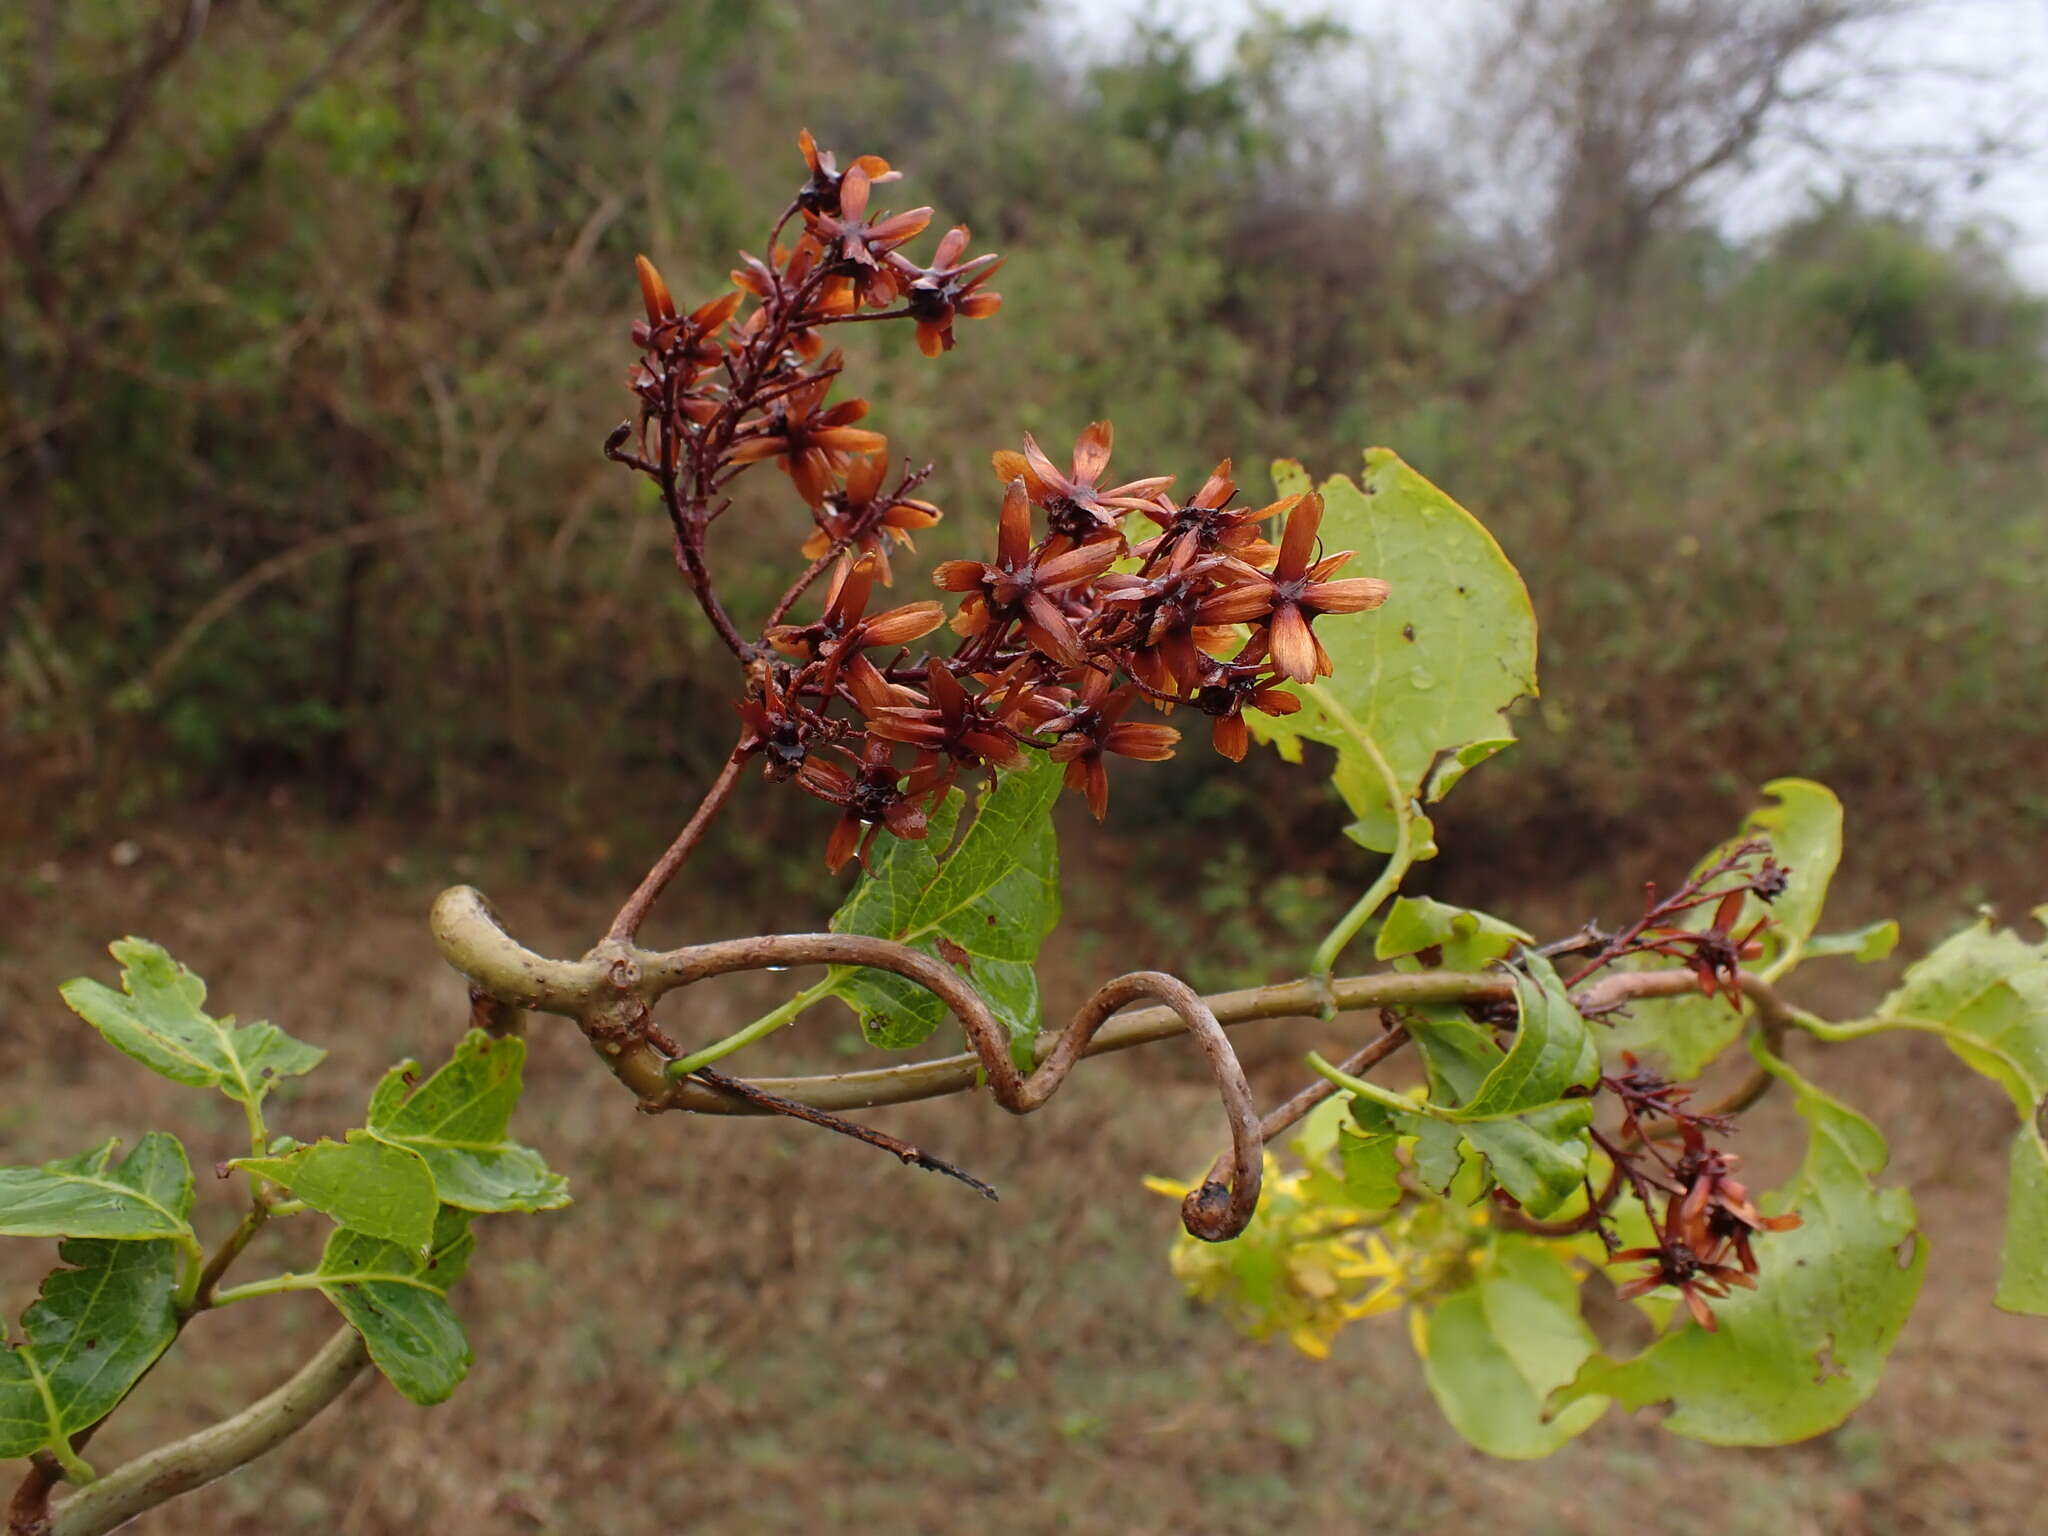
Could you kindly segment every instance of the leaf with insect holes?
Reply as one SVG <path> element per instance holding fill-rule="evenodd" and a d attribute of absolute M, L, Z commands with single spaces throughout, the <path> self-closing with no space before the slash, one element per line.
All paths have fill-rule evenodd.
<path fill-rule="evenodd" d="M 178 1248 L 174 1242 L 71 1239 L 59 1245 L 59 1258 L 66 1267 L 51 1272 L 22 1318 L 22 1339 L 0 1350 L 0 1457 L 24 1456 L 57 1445 L 110 1413 L 176 1336 L 178 1323 L 174 1299 Z"/>
<path fill-rule="evenodd" d="M 153 1071 L 185 1085 L 216 1087 L 232 1100 L 258 1105 L 277 1079 L 308 1073 L 324 1059 L 325 1051 L 296 1040 L 266 1021 L 238 1026 L 231 1015 L 216 1019 L 203 1012 L 206 983 L 155 943 L 130 937 L 108 946 L 123 968 L 120 993 L 91 978 L 73 979 L 59 989 L 64 1001 L 111 1044 Z"/>
<path fill-rule="evenodd" d="M 2030 942 L 2009 929 L 1993 930 L 1985 919 L 1954 935 L 1908 969 L 1900 984 L 1880 1005 L 1874 1019 L 1912 1021 L 1914 1027 L 1935 1029 L 1963 1062 L 2006 1089 L 2020 1122 L 2010 1155 L 2004 1248 L 1996 1304 L 2007 1311 L 2048 1316 L 2048 963 L 2048 941 Z M 2048 906 L 2035 910 L 2036 920 L 2048 927 Z"/>
<path fill-rule="evenodd" d="M 1040 946 L 1059 918 L 1058 857 L 1052 813 L 1064 772 L 1059 764 L 1043 759 L 1003 776 L 980 796 L 972 822 L 949 853 L 945 852 L 959 821 L 963 795 L 951 790 L 930 818 L 930 834 L 922 843 L 890 839 L 832 919 L 832 931 L 888 938 L 947 960 L 971 982 L 1009 1033 L 1019 1064 L 1026 1066 L 1043 1018 L 1034 963 Z M 867 967 L 841 966 L 831 972 L 832 991 L 855 1009 L 867 1040 L 880 1047 L 903 1048 L 920 1044 L 943 1022 L 948 1010 L 937 997 L 904 977 Z"/>
<path fill-rule="evenodd" d="M 121 1240 L 194 1239 L 188 1216 L 193 1196 L 192 1174 L 182 1144 L 168 1133 L 150 1132 L 119 1165 L 112 1161 L 119 1140 L 110 1140 L 89 1152 L 34 1168 L 0 1168 L 0 1236 L 101 1238 Z"/>
<path fill-rule="evenodd" d="M 328 1140 L 297 1147 L 281 1156 L 237 1158 L 229 1165 L 272 1181 L 340 1225 L 424 1254 L 431 1240 L 439 1208 L 435 1179 L 424 1159 L 415 1151 L 376 1140 L 356 1129 L 343 1144 Z"/>
<path fill-rule="evenodd" d="M 1830 790 L 1809 780 L 1778 779 L 1763 786 L 1775 802 L 1753 810 L 1738 833 L 1699 862 L 1694 875 L 1712 866 L 1738 843 L 1757 838 L 1768 840 L 1771 856 L 1788 869 L 1786 890 L 1768 904 L 1753 894 L 1746 898 L 1731 931 L 1744 932 L 1766 915 L 1772 922 L 1760 936 L 1765 956 L 1748 965 L 1769 981 L 1779 979 L 1807 955 L 1833 951 L 1811 945 L 1842 850 L 1843 807 Z M 1608 1060 L 1617 1060 L 1623 1051 L 1655 1059 L 1673 1079 L 1693 1080 L 1739 1036 L 1754 1007 L 1746 1002 L 1739 1008 L 1720 998 L 1692 993 L 1631 1003 L 1627 1015 L 1602 1026 L 1601 1043 Z M 1712 920 L 1716 904 L 1710 903 L 1687 914 L 1687 927 L 1703 930 Z M 1858 939 L 1859 946 L 1880 942 L 1874 936 Z"/>
<path fill-rule="evenodd" d="M 314 1282 L 364 1339 L 372 1361 L 402 1395 L 416 1403 L 430 1405 L 447 1399 L 465 1376 L 473 1358 L 467 1338 L 444 1294 L 465 1271 L 474 1244 L 468 1212 L 442 1207 L 427 1255 L 415 1254 L 396 1244 L 343 1228 L 331 1232 Z"/>
<path fill-rule="evenodd" d="M 1534 943 L 1532 936 L 1508 923 L 1484 913 L 1451 906 L 1427 897 L 1399 897 L 1383 919 L 1375 943 L 1375 958 L 1394 960 L 1396 970 L 1418 970 L 1424 963 L 1414 957 L 1426 951 L 1439 951 L 1430 966 L 1453 971 L 1481 971 L 1504 958 L 1520 946 Z"/>
<path fill-rule="evenodd" d="M 1396 844 L 1396 808 L 1359 735 L 1376 745 L 1405 801 L 1425 805 L 1441 799 L 1467 771 L 1514 741 L 1503 714 L 1517 699 L 1536 694 L 1536 620 L 1526 588 L 1494 538 L 1479 521 L 1389 450 L 1367 449 L 1362 483 L 1340 475 L 1323 482 L 1322 544 L 1328 551 L 1357 551 L 1339 576 L 1375 576 L 1389 581 L 1392 591 L 1382 608 L 1362 614 L 1322 617 L 1314 627 L 1334 665 L 1334 675 L 1297 691 L 1305 705 L 1295 716 L 1246 715 L 1255 733 L 1297 762 L 1304 741 L 1321 742 L 1338 750 L 1334 783 L 1357 820 L 1347 831 L 1367 848 L 1389 853 Z M 1282 460 L 1273 471 L 1282 495 L 1311 489 L 1301 465 Z M 1420 857 L 1434 853 L 1425 836 Z"/>
<path fill-rule="evenodd" d="M 549 1169 L 539 1153 L 508 1138 L 510 1118 L 522 1095 L 525 1043 L 517 1037 L 498 1037 L 472 1029 L 458 1044 L 450 1060 L 421 1082 L 418 1063 L 408 1060 L 391 1067 L 374 1091 L 367 1115 L 367 1137 L 423 1159 L 441 1201 L 471 1212 L 534 1212 L 566 1206 L 570 1199 L 565 1178 Z"/>
<path fill-rule="evenodd" d="M 1884 1140 L 1871 1123 L 1816 1088 L 1754 1041 L 1757 1062 L 1793 1089 L 1810 1134 L 1804 1165 L 1789 1185 L 1758 1202 L 1766 1214 L 1797 1210 L 1804 1222 L 1797 1230 L 1768 1234 L 1757 1243 L 1758 1286 L 1713 1303 L 1718 1330 L 1710 1333 L 1688 1319 L 1629 1360 L 1595 1356 L 1551 1404 L 1553 1410 L 1588 1395 L 1607 1395 L 1629 1410 L 1667 1401 L 1672 1407 L 1663 1427 L 1687 1437 L 1724 1445 L 1779 1445 L 1810 1438 L 1838 1425 L 1875 1390 L 1882 1368 L 1916 1300 L 1925 1267 L 1927 1245 L 1915 1230 L 1914 1204 L 1906 1189 L 1875 1184 L 1888 1159 Z"/>
<path fill-rule="evenodd" d="M 1550 1455 L 1591 1426 L 1607 1409 L 1607 1399 L 1591 1395 L 1575 1401 L 1554 1416 L 1546 1417 L 1544 1405 L 1552 1392 L 1570 1382 L 1598 1347 L 1580 1312 L 1578 1278 L 1552 1245 L 1505 1233 L 1476 1259 L 1474 1282 L 1419 1311 L 1413 1334 L 1431 1392 L 1450 1424 L 1483 1452 L 1507 1459 L 1534 1459 Z"/>

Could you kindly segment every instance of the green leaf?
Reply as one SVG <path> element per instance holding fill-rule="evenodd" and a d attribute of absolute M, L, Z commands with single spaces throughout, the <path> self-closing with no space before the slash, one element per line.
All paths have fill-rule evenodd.
<path fill-rule="evenodd" d="M 1403 1197 L 1397 1148 L 1401 1125 L 1392 1111 L 1374 1101 L 1354 1098 L 1349 1104 L 1351 1118 L 1339 1126 L 1336 1142 L 1345 1198 L 1367 1212 L 1391 1210 Z"/>
<path fill-rule="evenodd" d="M 1579 1374 L 1566 1396 L 1608 1395 L 1629 1409 L 1670 1401 L 1666 1429 L 1719 1445 L 1777 1445 L 1810 1438 L 1842 1422 L 1876 1388 L 1882 1367 L 1917 1298 L 1926 1262 L 1926 1243 L 1915 1230 L 1914 1203 L 1905 1188 L 1874 1185 L 1887 1160 L 1885 1142 L 1869 1121 L 1825 1095 L 1754 1041 L 1751 1048 L 1762 1066 L 1793 1088 L 1810 1133 L 1804 1166 L 1790 1185 L 1760 1202 L 1765 1212 L 1799 1211 L 1804 1225 L 1790 1232 L 1770 1234 L 1758 1243 L 1758 1289 L 1737 1291 L 1715 1304 L 1718 1332 L 1708 1332 L 1687 1320 L 1629 1361 L 1595 1357 Z"/>
<path fill-rule="evenodd" d="M 2048 1143 L 2042 1134 L 2048 1118 L 2048 942 L 2030 943 L 2009 929 L 1993 931 L 1985 919 L 1952 937 L 1907 970 L 1898 988 L 1883 1001 L 1870 1027 L 1881 1028 L 1891 1021 L 1936 1031 L 1968 1066 L 2003 1086 L 2021 1122 L 2011 1154 L 2003 1262 L 1996 1303 L 2009 1310 L 2048 1316 Z M 2048 906 L 2036 911 L 2036 919 L 2048 925 Z"/>
<path fill-rule="evenodd" d="M 1463 1125 L 1465 1140 L 1485 1158 L 1489 1169 L 1499 1184 L 1536 1218 L 1552 1215 L 1584 1186 L 1590 1149 L 1586 1133 L 1594 1115 L 1591 1099 L 1575 1099 L 1537 1109 L 1518 1118 Z"/>
<path fill-rule="evenodd" d="M 257 1106 L 276 1079 L 304 1074 L 323 1061 L 326 1052 L 293 1039 L 266 1021 L 238 1027 L 231 1016 L 216 1019 L 204 1013 L 205 983 L 156 944 L 132 937 L 110 944 L 110 952 L 123 968 L 121 993 L 88 978 L 73 979 L 59 989 L 66 1003 L 118 1049 L 163 1076 L 187 1085 L 215 1087 L 238 1102 Z"/>
<path fill-rule="evenodd" d="M 516 1037 L 497 1037 L 472 1029 L 458 1044 L 450 1060 L 421 1083 L 418 1063 L 408 1060 L 389 1069 L 373 1093 L 367 1116 L 367 1135 L 424 1159 L 441 1202 L 472 1212 L 532 1212 L 558 1208 L 570 1202 L 565 1178 L 549 1170 L 540 1154 L 508 1138 L 509 1121 L 523 1091 L 524 1042 Z"/>
<path fill-rule="evenodd" d="M 52 1272 L 21 1319 L 25 1339 L 0 1350 L 0 1456 L 16 1457 L 61 1444 L 111 1411 L 175 1337 L 177 1245 L 169 1241 L 72 1240 L 58 1248 L 65 1267 Z"/>
<path fill-rule="evenodd" d="M 957 823 L 963 796 L 952 791 L 932 817 L 929 837 L 921 843 L 889 839 L 873 873 L 861 879 L 831 922 L 833 931 L 889 938 L 942 958 L 961 969 L 1009 1032 L 1021 1065 L 1043 1022 L 1035 965 L 1040 945 L 1059 918 L 1058 859 L 1052 812 L 1064 774 L 1060 764 L 1042 760 L 1001 777 L 994 789 L 982 791 L 972 823 L 948 856 L 940 859 Z M 935 996 L 903 977 L 870 968 L 846 966 L 831 972 L 832 990 L 855 1009 L 869 1042 L 888 1049 L 914 1046 L 928 1037 L 946 1017 L 947 1009 Z"/>
<path fill-rule="evenodd" d="M 1528 974 L 1515 975 L 1519 1019 L 1512 1048 L 1456 1109 L 1460 1121 L 1505 1118 L 1559 1102 L 1571 1088 L 1590 1088 L 1599 1078 L 1599 1057 L 1586 1022 L 1571 1002 L 1549 960 L 1531 953 L 1527 958 Z"/>
<path fill-rule="evenodd" d="M 1540 1242 L 1505 1235 L 1492 1245 L 1473 1285 L 1446 1297 L 1427 1312 L 1414 1332 L 1429 1386 L 1446 1418 L 1469 1441 L 1488 1454 L 1509 1459 L 1532 1459 L 1550 1455 L 1604 1414 L 1608 1401 L 1595 1396 L 1578 1399 L 1547 1420 L 1543 1409 L 1551 1393 L 1570 1382 L 1597 1346 L 1580 1313 L 1578 1281 L 1569 1264 Z"/>
<path fill-rule="evenodd" d="M 350 1131 L 346 1144 L 325 1140 L 276 1157 L 234 1159 L 231 1165 L 275 1182 L 344 1227 L 398 1244 L 423 1255 L 430 1244 L 439 1208 L 435 1179 L 419 1152 L 371 1138 L 366 1131 Z"/>
<path fill-rule="evenodd" d="M 1367 449 L 1362 485 L 1340 475 L 1323 483 L 1322 542 L 1328 551 L 1356 550 L 1341 576 L 1380 576 L 1392 585 L 1387 603 L 1372 613 L 1319 620 L 1315 629 L 1334 663 L 1334 676 L 1299 690 L 1305 707 L 1293 717 L 1247 715 L 1256 732 L 1295 762 L 1306 739 L 1338 750 L 1335 783 L 1357 820 L 1349 833 L 1368 848 L 1390 853 L 1396 845 L 1395 809 L 1382 776 L 1358 741 L 1353 727 L 1378 746 L 1406 804 L 1436 802 L 1471 768 L 1513 742 L 1503 713 L 1516 699 L 1536 694 L 1536 621 L 1526 588 L 1492 536 L 1475 518 L 1386 448 Z M 1284 493 L 1309 488 L 1300 466 L 1282 463 L 1273 472 Z M 1433 852 L 1425 836 L 1420 857 Z"/>
<path fill-rule="evenodd" d="M 2048 942 L 2031 944 L 2009 929 L 1992 930 L 1987 919 L 1951 937 L 1907 970 L 1898 987 L 1878 1006 L 1877 1020 L 1915 1020 L 1936 1026 L 1952 1049 L 1972 1068 L 2004 1086 L 2022 1118 L 2032 1120 L 2048 1093 Z M 2048 906 L 2037 911 L 2036 919 L 2048 925 Z"/>
<path fill-rule="evenodd" d="M 1749 816 L 1740 836 L 1761 836 L 1769 841 L 1773 857 L 1789 871 L 1786 890 L 1767 905 L 1754 895 L 1748 896 L 1736 925 L 1742 929 L 1766 914 L 1773 920 L 1762 936 L 1766 951 L 1760 970 L 1766 979 L 1779 979 L 1798 963 L 1818 925 L 1842 851 L 1843 811 L 1839 799 L 1823 785 L 1804 779 L 1782 778 L 1763 785 L 1764 791 L 1778 803 L 1760 807 Z"/>
<path fill-rule="evenodd" d="M 1777 801 L 1752 812 L 1736 835 L 1699 862 L 1693 873 L 1705 869 L 1734 844 L 1757 836 L 1769 839 L 1774 857 L 1789 870 L 1787 889 L 1768 906 L 1751 894 L 1735 922 L 1740 932 L 1767 914 L 1773 923 L 1762 935 L 1766 956 L 1755 968 L 1767 979 L 1779 979 L 1806 955 L 1841 854 L 1843 817 L 1839 800 L 1822 785 L 1801 779 L 1780 779 L 1763 786 Z M 1630 1016 L 1603 1028 L 1602 1045 L 1610 1060 L 1624 1051 L 1656 1059 L 1673 1079 L 1692 1080 L 1741 1035 L 1752 1008 L 1694 992 L 1670 998 L 1642 1000 L 1630 1005 Z M 1711 903 L 1688 914 L 1688 926 L 1703 928 L 1713 917 Z"/>
<path fill-rule="evenodd" d="M 182 1145 L 168 1133 L 150 1132 L 118 1166 L 111 1163 L 118 1139 L 78 1156 L 32 1168 L 0 1168 L 0 1236 L 64 1237 L 142 1240 L 169 1238 L 195 1242 L 187 1217 L 194 1193 L 191 1171 Z"/>
<path fill-rule="evenodd" d="M 1495 1180 L 1532 1214 L 1541 1217 L 1555 1211 L 1583 1186 L 1588 1164 L 1592 1100 L 1587 1097 L 1566 1097 L 1567 1091 L 1591 1085 L 1598 1077 L 1598 1056 L 1585 1021 L 1569 1001 L 1553 968 L 1541 957 L 1531 955 L 1529 975 L 1515 978 L 1521 1016 L 1512 1050 L 1503 1052 L 1487 1032 L 1449 1009 L 1415 1009 L 1407 1021 L 1431 1076 L 1431 1101 L 1485 1160 Z"/>
<path fill-rule="evenodd" d="M 400 1393 L 415 1403 L 432 1404 L 445 1400 L 462 1381 L 473 1358 L 466 1336 L 445 1298 L 446 1291 L 461 1277 L 474 1246 L 468 1212 L 442 1207 L 427 1256 L 413 1253 L 397 1244 L 341 1228 L 330 1234 L 316 1278 L 320 1290 L 364 1338 L 373 1362 Z"/>
<path fill-rule="evenodd" d="M 1833 934 L 1816 934 L 1806 942 L 1805 955 L 1808 959 L 1841 956 L 1847 956 L 1861 963 L 1873 963 L 1889 958 L 1901 937 L 1897 921 L 1888 919 L 1869 924 L 1859 929 Z"/>
<path fill-rule="evenodd" d="M 1419 1184 L 1437 1194 L 1446 1194 L 1462 1165 L 1461 1148 L 1465 1142 L 1458 1126 L 1433 1118 L 1417 1116 L 1403 1126 L 1403 1130 L 1414 1137 L 1411 1153 L 1415 1175 Z"/>
<path fill-rule="evenodd" d="M 1402 897 L 1398 898 L 1383 920 L 1375 941 L 1375 958 L 1396 960 L 1396 969 L 1410 970 L 1422 968 L 1414 956 L 1431 949 L 1442 951 L 1432 966 L 1455 971 L 1481 971 L 1513 952 L 1518 946 L 1534 943 L 1532 935 L 1487 914 L 1451 906 L 1426 897 Z"/>

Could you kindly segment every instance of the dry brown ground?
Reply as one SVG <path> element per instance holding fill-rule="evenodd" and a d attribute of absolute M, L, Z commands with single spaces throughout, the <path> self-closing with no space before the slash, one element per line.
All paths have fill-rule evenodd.
<path fill-rule="evenodd" d="M 1050 1108 L 1025 1122 L 964 1100 L 897 1112 L 888 1123 L 996 1182 L 1000 1205 L 799 1126 L 640 1118 L 565 1026 L 539 1022 L 519 1132 L 571 1176 L 577 1203 L 549 1217 L 486 1222 L 472 1276 L 457 1294 L 479 1360 L 452 1404 L 426 1412 L 366 1379 L 288 1448 L 135 1527 L 147 1533 L 702 1532 L 1179 1532 L 2000 1533 L 2038 1529 L 2048 1330 L 1990 1309 L 2006 1110 L 1926 1041 L 1861 1045 L 1830 1080 L 1887 1129 L 1934 1246 L 1925 1295 L 1881 1391 L 1847 1426 L 1806 1446 L 1773 1451 L 1714 1451 L 1617 1415 L 1549 1462 L 1494 1463 L 1464 1448 L 1437 1417 L 1398 1323 L 1356 1327 L 1326 1364 L 1237 1338 L 1217 1316 L 1182 1304 L 1162 1262 L 1175 1217 L 1137 1178 L 1199 1165 L 1219 1128 L 1196 1072 L 1168 1047 L 1091 1065 Z M 305 1137 L 341 1128 L 394 1056 L 444 1051 L 464 1012 L 461 987 L 432 954 L 420 918 L 434 889 L 465 870 L 394 828 L 342 834 L 284 813 L 149 837 L 131 868 L 88 853 L 17 847 L 0 858 L 0 1154 L 36 1161 L 157 1125 L 180 1131 L 200 1168 L 235 1148 L 231 1108 L 138 1071 L 82 1031 L 53 995 L 62 977 L 109 969 L 101 945 L 126 931 L 157 938 L 207 975 L 220 1008 L 275 1019 L 333 1052 L 329 1066 L 279 1099 L 280 1126 Z M 102 1463 L 239 1406 L 333 1325 L 317 1298 L 295 1297 L 208 1317 L 93 1449 Z M 543 867 L 476 874 L 527 941 L 568 952 L 601 926 L 609 904 Z M 669 1013 L 672 1030 L 707 1038 L 773 998 L 757 978 Z M 1261 1087 L 1277 1093 L 1322 1026 L 1263 1026 Z M 0 1248 L 1 1292 L 17 1310 L 48 1257 L 44 1244 Z M 800 1041 L 766 1048 L 748 1062 L 834 1061 L 836 1024 L 812 1023 Z M 258 1274 L 293 1251 L 269 1238 L 242 1271 Z M 226 1188 L 201 1190 L 206 1219 L 231 1220 Z M 1783 1155 L 1762 1130 L 1759 1162 Z"/>

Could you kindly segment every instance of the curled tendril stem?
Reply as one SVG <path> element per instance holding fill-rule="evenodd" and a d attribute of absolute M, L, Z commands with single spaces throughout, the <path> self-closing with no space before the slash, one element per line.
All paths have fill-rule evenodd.
<path fill-rule="evenodd" d="M 1345 1011 L 1438 1002 L 1499 1002 L 1513 997 L 1512 981 L 1504 975 L 1422 972 L 1294 981 L 1205 998 L 1165 972 L 1139 972 L 1106 982 L 1058 1034 L 1034 1042 L 1035 1067 L 1019 1068 L 1007 1032 L 968 982 L 941 960 L 889 940 L 849 934 L 770 934 L 650 953 L 610 936 L 577 962 L 546 958 L 513 941 L 475 889 L 455 886 L 436 900 L 431 921 L 441 953 L 481 991 L 511 1008 L 536 1009 L 575 1019 L 614 1074 L 637 1094 L 642 1110 L 729 1114 L 787 1113 L 784 1104 L 825 1112 L 876 1107 L 987 1087 L 999 1106 L 1021 1115 L 1043 1106 L 1083 1057 L 1188 1033 L 1203 1050 L 1230 1123 L 1230 1147 L 1183 1208 L 1183 1222 L 1196 1237 L 1217 1241 L 1242 1231 L 1256 1207 L 1264 1141 L 1294 1123 L 1325 1096 L 1311 1086 L 1261 1121 L 1223 1025 L 1265 1018 L 1314 1016 L 1327 997 Z M 868 966 L 893 972 L 927 989 L 957 1016 L 973 1049 L 962 1055 L 872 1071 L 814 1077 L 710 1081 L 673 1075 L 673 1046 L 651 1023 L 651 1008 L 665 993 L 720 974 L 807 964 Z M 1609 1011 L 1629 1001 L 1691 991 L 1698 983 L 1688 971 L 1610 974 L 1575 997 L 1583 1011 Z M 1756 1002 L 1766 1038 L 1775 1039 L 1800 1018 L 1762 979 L 1743 972 L 1739 984 Z M 1363 1071 L 1402 1047 L 1406 1032 L 1392 1031 L 1352 1058 Z M 1768 1085 L 1768 1076 L 1742 1083 L 1725 1102 L 1729 1109 L 1744 1107 Z M 1149 999 L 1160 1005 L 1126 1014 L 1131 1005 Z"/>

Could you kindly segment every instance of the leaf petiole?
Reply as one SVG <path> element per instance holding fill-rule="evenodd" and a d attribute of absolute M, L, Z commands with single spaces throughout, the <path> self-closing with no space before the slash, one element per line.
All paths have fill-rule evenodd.
<path fill-rule="evenodd" d="M 1330 976 L 1343 950 L 1395 891 L 1414 861 L 1413 810 L 1410 799 L 1381 748 L 1331 692 L 1324 690 L 1317 693 L 1317 704 L 1351 737 L 1379 775 L 1395 824 L 1395 846 L 1378 878 L 1325 936 L 1311 960 L 1311 973 L 1320 979 Z M 1334 1013 L 1326 1003 L 1326 1018 Z"/>
<path fill-rule="evenodd" d="M 768 1035 L 792 1021 L 836 989 L 836 977 L 829 973 L 825 978 L 800 992 L 772 1011 L 707 1047 L 671 1062 L 665 1069 L 671 1078 L 683 1078 Z"/>

